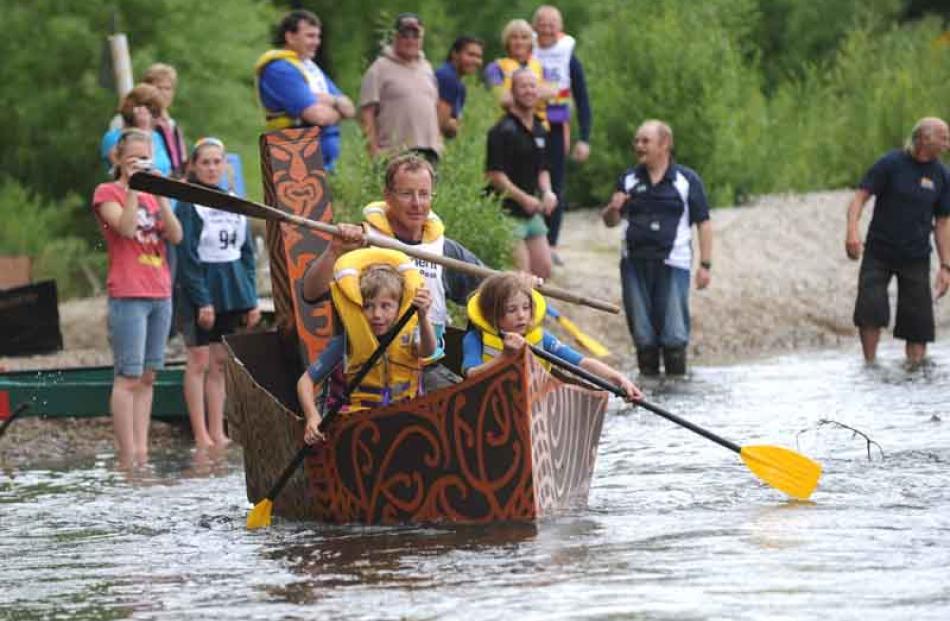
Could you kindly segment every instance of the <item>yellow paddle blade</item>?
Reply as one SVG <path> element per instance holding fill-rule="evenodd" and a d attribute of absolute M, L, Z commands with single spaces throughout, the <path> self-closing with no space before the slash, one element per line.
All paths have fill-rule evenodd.
<path fill-rule="evenodd" d="M 589 351 L 596 357 L 604 357 L 610 354 L 609 350 L 597 340 L 583 332 L 569 319 L 563 315 L 559 315 L 556 320 L 563 329 L 572 335 L 580 345 Z"/>
<path fill-rule="evenodd" d="M 273 504 L 272 500 L 265 498 L 257 503 L 249 513 L 247 518 L 246 527 L 249 529 L 253 529 L 269 527 L 271 524 L 271 517 Z"/>
<path fill-rule="evenodd" d="M 740 454 L 747 467 L 763 481 L 791 496 L 800 499 L 808 499 L 818 483 L 822 469 L 820 464 L 794 451 L 776 446 L 760 445 L 758 446 L 742 446 Z"/>

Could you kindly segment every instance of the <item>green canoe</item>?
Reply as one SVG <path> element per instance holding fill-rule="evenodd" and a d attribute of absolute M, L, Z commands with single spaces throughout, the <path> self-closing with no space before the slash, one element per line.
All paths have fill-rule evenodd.
<path fill-rule="evenodd" d="M 113 377 L 113 366 L 98 366 L 61 369 L 48 369 L 17 371 L 0 373 L 0 421 L 22 403 L 27 403 L 31 406 L 22 416 L 65 417 L 86 417 L 109 415 L 109 400 Z M 182 385 L 184 364 L 176 363 L 159 372 L 156 380 L 152 414 L 153 418 L 169 420 L 176 419 L 187 420 L 187 412 L 184 402 Z"/>

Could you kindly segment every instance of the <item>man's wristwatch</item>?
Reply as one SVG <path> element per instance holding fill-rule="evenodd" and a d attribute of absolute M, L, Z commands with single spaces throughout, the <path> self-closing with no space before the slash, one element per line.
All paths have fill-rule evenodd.
<path fill-rule="evenodd" d="M 712 265 L 711 261 L 701 261 L 700 264 L 701 267 L 707 270 L 711 270 Z"/>

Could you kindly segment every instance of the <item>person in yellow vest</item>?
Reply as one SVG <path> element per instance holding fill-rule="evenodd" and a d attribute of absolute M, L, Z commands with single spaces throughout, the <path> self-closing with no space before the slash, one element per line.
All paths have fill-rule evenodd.
<path fill-rule="evenodd" d="M 364 226 L 374 233 L 391 237 L 422 250 L 477 265 L 482 265 L 480 259 L 464 246 L 447 235 L 442 220 L 431 208 L 434 195 L 435 174 L 432 165 L 422 156 L 412 152 L 392 158 L 387 166 L 382 200 L 369 203 L 363 210 Z M 428 392 L 462 381 L 438 360 L 444 356 L 442 336 L 449 319 L 446 299 L 462 305 L 478 285 L 478 278 L 414 257 L 413 262 L 425 280 L 432 299 L 429 317 L 435 328 L 439 346 L 425 367 L 425 387 Z M 336 261 L 348 252 L 365 245 L 364 228 L 356 225 L 339 223 L 340 235 L 332 239 L 323 253 L 308 266 L 303 283 L 303 299 L 311 304 L 324 301 L 331 286 Z"/>
<path fill-rule="evenodd" d="M 539 87 L 538 91 L 539 97 L 535 109 L 535 113 L 547 127 L 547 111 L 548 101 L 553 99 L 557 94 L 556 87 L 545 82 L 543 67 L 537 58 L 533 55 L 534 43 L 534 32 L 530 24 L 525 19 L 513 19 L 502 30 L 501 41 L 508 56 L 491 62 L 484 71 L 485 81 L 495 94 L 503 109 L 510 110 L 513 105 L 513 100 L 511 92 L 512 77 L 517 70 L 526 68 L 536 75 Z"/>
<path fill-rule="evenodd" d="M 322 25 L 318 17 L 307 10 L 295 10 L 286 15 L 275 29 L 274 40 L 276 48 L 263 53 L 255 65 L 258 97 L 265 112 L 267 131 L 307 125 L 321 126 L 320 144 L 325 170 L 332 171 L 340 154 L 341 136 L 337 125 L 341 120 L 353 118 L 356 112 L 354 104 L 313 60 L 321 44 Z"/>
<path fill-rule="evenodd" d="M 463 372 L 466 376 L 484 372 L 499 363 L 503 356 L 511 356 L 520 351 L 527 343 L 538 347 L 570 363 L 581 367 L 617 385 L 632 403 L 643 398 L 642 392 L 631 380 L 615 369 L 598 360 L 585 357 L 542 328 L 546 311 L 544 298 L 531 287 L 527 279 L 522 275 L 507 273 L 488 277 L 467 303 L 467 310 L 472 326 L 463 339 Z"/>
<path fill-rule="evenodd" d="M 297 384 L 298 398 L 306 419 L 305 442 L 312 444 L 323 438 L 318 428 L 322 419 L 316 403 L 314 385 L 325 381 L 336 368 L 342 366 L 347 387 L 378 346 L 380 339 L 412 305 L 416 310 L 416 317 L 410 320 L 361 383 L 347 396 L 330 394 L 323 406 L 332 407 L 345 397 L 344 411 L 351 412 L 374 407 L 381 407 L 416 396 L 420 393 L 423 360 L 436 351 L 436 336 L 428 315 L 431 297 L 424 280 L 407 255 L 401 252 L 387 249 L 365 248 L 345 254 L 336 261 L 331 289 L 334 306 L 344 327 L 344 334 L 332 339 L 320 356 L 300 377 Z"/>

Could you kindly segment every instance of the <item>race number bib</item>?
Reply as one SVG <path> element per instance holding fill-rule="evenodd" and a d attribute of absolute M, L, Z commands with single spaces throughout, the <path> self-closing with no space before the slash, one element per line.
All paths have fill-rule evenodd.
<path fill-rule="evenodd" d="M 220 263 L 238 261 L 241 256 L 241 248 L 245 241 L 247 225 L 245 217 L 196 204 L 195 209 L 204 224 L 198 246 L 198 254 L 201 261 L 207 263 Z"/>

